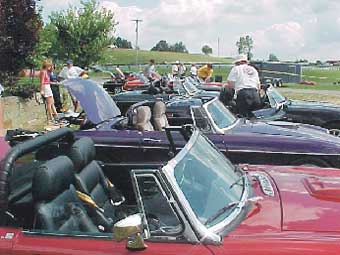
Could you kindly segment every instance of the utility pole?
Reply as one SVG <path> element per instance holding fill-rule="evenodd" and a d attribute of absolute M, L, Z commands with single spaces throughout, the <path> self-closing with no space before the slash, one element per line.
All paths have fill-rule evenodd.
<path fill-rule="evenodd" d="M 217 40 L 218 48 L 217 46 L 218 50 L 218 57 L 220 57 L 220 37 L 218 37 L 218 42 Z"/>
<path fill-rule="evenodd" d="M 135 44 L 136 54 L 136 65 L 138 69 L 138 63 L 139 51 L 138 40 L 139 26 L 139 22 L 140 22 L 144 21 L 140 19 L 133 19 L 135 20 L 130 20 L 136 23 L 136 40 Z"/>

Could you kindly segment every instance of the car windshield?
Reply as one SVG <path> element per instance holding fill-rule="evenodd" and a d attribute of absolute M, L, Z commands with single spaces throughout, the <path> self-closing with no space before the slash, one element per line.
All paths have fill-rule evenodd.
<path fill-rule="evenodd" d="M 175 90 L 178 94 L 182 95 L 186 95 L 187 93 L 186 89 L 185 89 L 181 80 L 177 79 L 176 78 L 173 82 L 173 86 L 174 92 Z"/>
<path fill-rule="evenodd" d="M 221 222 L 229 216 L 236 208 L 231 207 L 216 217 L 214 217 L 226 204 L 241 200 L 245 184 L 239 180 L 243 172 L 235 171 L 235 168 L 227 158 L 222 154 L 203 136 L 199 135 L 198 137 L 182 159 L 174 166 L 174 175 L 177 183 L 199 221 L 207 227 L 211 227 Z M 209 220 L 212 216 L 214 220 Z"/>
<path fill-rule="evenodd" d="M 205 104 L 205 109 L 207 110 L 208 116 L 210 116 L 213 122 L 219 129 L 223 129 L 228 127 L 234 123 L 237 119 L 218 99 L 213 99 L 215 100 L 210 101 Z"/>
<path fill-rule="evenodd" d="M 285 102 L 286 101 L 285 97 L 280 94 L 275 88 L 271 86 L 267 91 L 267 94 L 271 107 L 276 107 L 276 106 L 281 104 Z"/>
<path fill-rule="evenodd" d="M 197 87 L 193 84 L 194 83 L 189 80 L 187 78 L 183 83 L 183 85 L 186 91 L 189 95 L 193 95 L 197 93 L 198 91 Z"/>

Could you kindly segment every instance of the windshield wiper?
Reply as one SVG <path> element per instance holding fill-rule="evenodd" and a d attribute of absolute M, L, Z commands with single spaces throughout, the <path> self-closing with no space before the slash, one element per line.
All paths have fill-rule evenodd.
<path fill-rule="evenodd" d="M 236 206 L 238 207 L 242 201 L 234 201 L 227 204 L 227 205 L 223 207 L 219 210 L 218 209 L 217 213 L 212 216 L 208 219 L 207 220 L 204 224 L 205 225 L 206 225 L 214 221 L 215 220 L 224 213 L 228 210 L 233 208 Z M 259 196 L 254 196 L 256 197 L 252 197 L 245 200 L 243 206 L 244 206 L 249 202 L 256 202 L 260 200 L 263 200 L 263 197 Z"/>
<path fill-rule="evenodd" d="M 247 172 L 244 172 L 240 166 L 236 165 L 234 167 L 234 172 L 240 172 L 241 174 L 241 176 L 233 183 L 229 186 L 229 190 L 230 189 L 237 184 L 239 185 L 239 182 L 243 179 L 245 183 L 246 173 Z"/>

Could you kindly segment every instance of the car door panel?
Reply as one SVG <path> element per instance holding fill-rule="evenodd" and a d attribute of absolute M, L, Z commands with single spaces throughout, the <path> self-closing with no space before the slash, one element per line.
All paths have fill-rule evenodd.
<path fill-rule="evenodd" d="M 94 254 L 109 255 L 137 254 L 142 255 L 146 254 L 169 255 L 185 254 L 196 255 L 210 255 L 212 254 L 209 249 L 202 245 L 197 245 L 185 243 L 177 243 L 151 242 L 145 241 L 148 247 L 144 250 L 140 251 L 134 251 L 126 249 L 126 241 L 117 242 L 109 238 L 86 238 L 46 236 L 37 236 L 21 233 L 16 242 L 13 248 L 13 255 L 54 255 L 58 254 L 67 255 L 90 255 Z"/>

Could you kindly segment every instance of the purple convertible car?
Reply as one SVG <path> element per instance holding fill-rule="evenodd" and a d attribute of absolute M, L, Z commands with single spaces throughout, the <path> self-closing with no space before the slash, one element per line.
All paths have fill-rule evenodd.
<path fill-rule="evenodd" d="M 64 82 L 65 87 L 79 100 L 84 111 L 80 118 L 80 130 L 75 133 L 77 137 L 90 136 L 95 142 L 99 157 L 101 150 L 111 149 L 113 153 L 103 155 L 105 162 L 110 161 L 114 164 L 123 164 L 128 161 L 146 161 L 156 155 L 162 160 L 172 155 L 166 133 L 163 129 L 170 124 L 193 124 L 200 128 L 219 149 L 235 163 L 267 164 L 278 165 L 315 165 L 327 167 L 340 167 L 340 138 L 330 135 L 326 129 L 309 125 L 284 122 L 252 122 L 248 120 L 237 118 L 216 99 L 204 100 L 185 98 L 174 99 L 165 104 L 161 101 L 140 103 L 131 107 L 127 116 L 122 116 L 120 110 L 112 99 L 103 88 L 90 80 L 75 79 Z M 179 149 L 184 146 L 185 142 L 181 136 L 173 135 L 175 148 Z M 188 114 L 182 114 L 186 110 Z"/>

